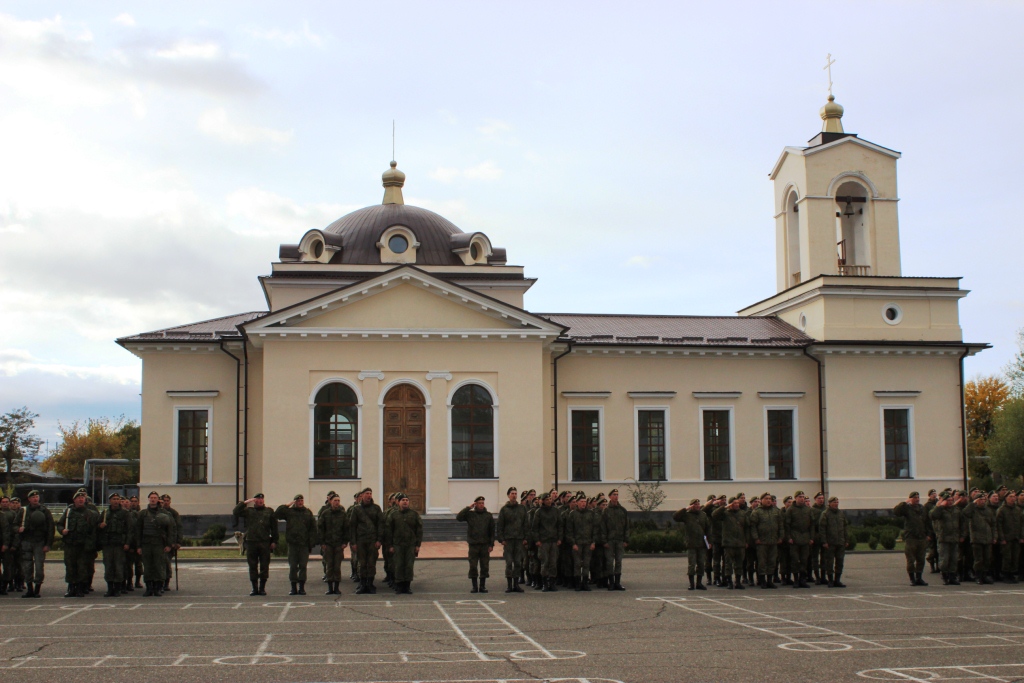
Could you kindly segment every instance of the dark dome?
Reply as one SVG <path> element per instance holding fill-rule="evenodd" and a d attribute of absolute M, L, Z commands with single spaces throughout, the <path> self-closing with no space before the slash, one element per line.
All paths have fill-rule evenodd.
<path fill-rule="evenodd" d="M 377 244 L 386 229 L 395 225 L 401 225 L 411 229 L 420 245 L 416 260 L 417 265 L 461 265 L 462 261 L 452 250 L 451 236 L 464 232 L 451 222 L 434 212 L 418 207 L 402 204 L 382 204 L 367 207 L 345 215 L 326 227 L 322 232 L 338 235 L 343 239 L 340 259 L 334 259 L 331 263 L 362 264 L 380 264 L 380 251 Z"/>

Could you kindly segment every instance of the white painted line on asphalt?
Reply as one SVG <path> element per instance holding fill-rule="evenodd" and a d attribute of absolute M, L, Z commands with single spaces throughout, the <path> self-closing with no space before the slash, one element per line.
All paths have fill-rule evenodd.
<path fill-rule="evenodd" d="M 857 675 L 865 679 L 896 681 L 912 681 L 916 683 L 929 683 L 959 681 L 994 681 L 1005 683 L 1024 677 L 1024 664 L 983 664 L 978 665 L 944 666 L 926 666 L 907 668 L 882 668 L 858 671 Z"/>
<path fill-rule="evenodd" d="M 445 609 L 442 607 L 440 602 L 436 601 L 434 603 L 436 607 L 441 613 L 452 628 L 470 651 L 474 653 L 480 661 L 495 661 L 493 659 L 482 652 L 479 648 L 463 631 L 456 623 Z"/>
<path fill-rule="evenodd" d="M 255 655 L 250 660 L 250 664 L 255 665 L 260 661 L 262 656 L 266 653 L 274 634 L 267 634 L 266 636 L 258 648 Z"/>

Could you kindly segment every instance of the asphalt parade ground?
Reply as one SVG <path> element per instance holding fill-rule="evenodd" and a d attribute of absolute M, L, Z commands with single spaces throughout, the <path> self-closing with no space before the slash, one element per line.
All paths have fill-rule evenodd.
<path fill-rule="evenodd" d="M 942 587 L 936 575 L 924 575 L 931 587 L 910 588 L 900 554 L 848 555 L 844 589 L 810 588 L 686 591 L 685 558 L 626 558 L 623 579 L 627 592 L 606 591 L 505 594 L 498 561 L 486 595 L 470 595 L 464 562 L 428 559 L 417 563 L 412 595 L 397 596 L 381 585 L 377 595 L 354 595 L 354 584 L 343 580 L 341 596 L 325 596 L 317 562 L 311 562 L 307 596 L 287 597 L 287 566 L 273 563 L 267 597 L 250 597 L 245 563 L 181 563 L 179 591 L 144 599 L 141 590 L 113 600 L 100 597 L 101 589 L 83 599 L 63 599 L 62 566 L 49 563 L 41 600 L 0 597 L 0 679 L 23 682 L 159 681 L 388 682 L 425 681 L 537 683 L 544 681 L 607 683 L 734 681 L 1024 681 L 1024 585 Z"/>

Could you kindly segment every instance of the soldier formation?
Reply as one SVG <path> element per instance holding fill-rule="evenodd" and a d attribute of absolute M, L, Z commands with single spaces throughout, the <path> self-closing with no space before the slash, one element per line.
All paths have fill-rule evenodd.
<path fill-rule="evenodd" d="M 22 590 L 25 598 L 40 597 L 45 558 L 57 533 L 62 539 L 68 599 L 91 593 L 97 558 L 101 551 L 108 598 L 146 586 L 145 596 L 159 596 L 170 587 L 176 554 L 184 537 L 181 520 L 168 495 L 150 492 L 142 509 L 138 498 L 110 494 L 108 507 L 100 512 L 81 488 L 57 521 L 40 500 L 39 491 L 30 491 L 23 507 L 19 498 L 0 498 L 0 595 Z M 707 585 L 739 590 L 748 586 L 809 588 L 811 583 L 844 589 L 841 581 L 850 525 L 836 498 L 818 493 L 810 500 L 800 490 L 777 505 L 776 497 L 768 492 L 748 500 L 744 494 L 693 499 L 672 518 L 681 525 L 687 548 L 689 590 L 707 590 Z M 630 540 L 630 520 L 616 489 L 590 497 L 581 492 L 527 490 L 520 502 L 517 487 L 511 487 L 495 519 L 481 495 L 455 517 L 466 525 L 471 593 L 488 593 L 490 556 L 497 542 L 503 547 L 507 593 L 523 593 L 526 586 L 548 593 L 562 588 L 622 590 L 622 559 Z M 377 565 L 383 552 L 384 582 L 398 594 L 409 594 L 423 537 L 423 521 L 402 492 L 389 495 L 386 512 L 374 502 L 372 490 L 366 487 L 347 510 L 333 491 L 315 516 L 301 494 L 272 511 L 261 493 L 237 504 L 233 513 L 245 521 L 244 547 L 253 596 L 266 595 L 270 559 L 280 541 L 279 522 L 284 522 L 291 595 L 305 595 L 310 553 L 319 546 L 327 595 L 339 595 L 347 546 L 350 550 L 350 579 L 358 584 L 356 594 L 376 594 Z M 928 586 L 923 577 L 926 565 L 949 586 L 965 581 L 1017 583 L 1024 570 L 1024 494 L 1001 488 L 995 491 L 930 490 L 924 503 L 916 490 L 893 508 L 893 515 L 902 519 L 907 572 L 912 586 Z"/>

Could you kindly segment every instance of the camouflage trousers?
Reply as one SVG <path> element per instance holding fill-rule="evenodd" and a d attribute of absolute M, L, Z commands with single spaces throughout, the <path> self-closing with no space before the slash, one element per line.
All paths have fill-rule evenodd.
<path fill-rule="evenodd" d="M 926 553 L 929 542 L 925 539 L 905 539 L 904 544 L 904 551 L 906 559 L 906 571 L 913 573 L 918 573 L 923 572 L 925 564 Z"/>
<path fill-rule="evenodd" d="M 707 557 L 708 551 L 701 543 L 694 547 L 688 547 L 687 552 L 688 567 L 687 572 L 688 576 L 701 575 L 705 574 L 707 563 Z"/>

